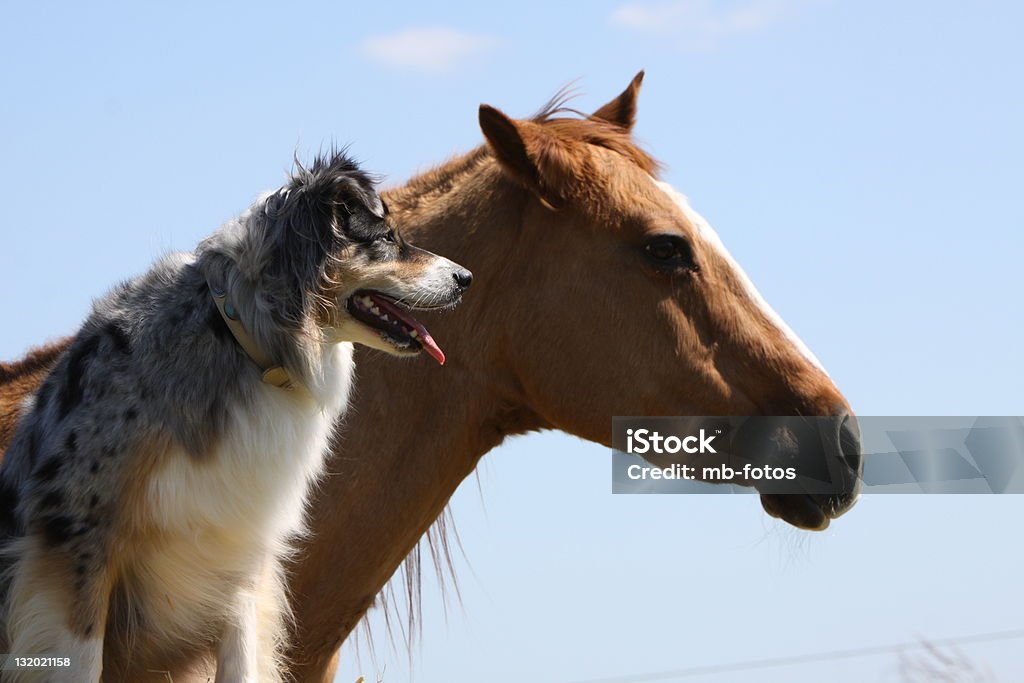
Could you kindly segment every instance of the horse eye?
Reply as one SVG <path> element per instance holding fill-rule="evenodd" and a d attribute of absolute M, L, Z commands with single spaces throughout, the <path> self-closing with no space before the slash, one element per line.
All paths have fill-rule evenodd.
<path fill-rule="evenodd" d="M 679 235 L 658 235 L 651 238 L 645 243 L 644 250 L 649 261 L 660 270 L 676 270 L 681 269 L 696 270 L 692 249 L 688 241 Z"/>

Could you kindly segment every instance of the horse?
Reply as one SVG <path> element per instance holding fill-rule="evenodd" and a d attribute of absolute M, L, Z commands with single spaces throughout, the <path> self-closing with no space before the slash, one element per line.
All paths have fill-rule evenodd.
<path fill-rule="evenodd" d="M 474 292 L 456 313 L 422 318 L 448 350 L 449 364 L 397 363 L 381 354 L 357 349 L 358 389 L 321 487 L 315 492 L 309 514 L 310 533 L 291 572 L 289 585 L 295 624 L 289 671 L 297 681 L 329 683 L 337 666 L 339 649 L 405 560 L 409 593 L 417 595 L 421 538 L 428 537 L 435 557 L 446 554 L 444 511 L 451 496 L 487 452 L 512 435 L 555 429 L 610 447 L 613 415 L 714 415 L 831 416 L 842 438 L 855 440 L 851 407 L 816 358 L 763 300 L 710 227 L 679 192 L 658 180 L 659 164 L 634 141 L 632 133 L 643 75 L 641 71 L 622 93 L 588 116 L 553 101 L 531 119 L 514 119 L 485 104 L 478 113 L 486 143 L 383 193 L 392 215 L 412 241 L 460 262 L 475 273 Z M 828 497 L 761 494 L 764 511 L 803 529 L 820 529 L 854 505 L 857 493 L 853 484 Z M 60 356 L 66 341 L 37 350 L 22 374 L 16 364 L 1 368 L 0 405 L 16 406 L 31 388 L 39 365 Z M 846 454 L 852 483 L 861 469 L 859 447 Z M 172 672 L 175 681 L 190 680 L 184 672 Z"/>

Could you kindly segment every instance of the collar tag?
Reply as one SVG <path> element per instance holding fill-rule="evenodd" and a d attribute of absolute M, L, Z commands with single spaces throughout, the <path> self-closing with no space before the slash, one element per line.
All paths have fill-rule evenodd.
<path fill-rule="evenodd" d="M 264 383 L 286 390 L 291 390 L 295 387 L 292 379 L 283 367 L 275 363 L 258 345 L 253 338 L 249 335 L 241 321 L 237 309 L 226 297 L 226 293 L 217 289 L 207 281 L 211 295 L 219 313 L 238 344 L 262 372 L 261 378 Z"/>
<path fill-rule="evenodd" d="M 290 390 L 294 388 L 292 380 L 285 369 L 279 365 L 265 370 L 262 375 L 263 382 L 282 389 Z"/>

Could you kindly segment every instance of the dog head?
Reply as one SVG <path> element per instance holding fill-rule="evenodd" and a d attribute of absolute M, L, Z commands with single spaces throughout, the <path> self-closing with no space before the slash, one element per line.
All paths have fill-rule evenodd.
<path fill-rule="evenodd" d="M 325 341 L 352 341 L 397 355 L 413 355 L 424 349 L 441 364 L 445 356 L 424 326 L 413 317 L 411 311 L 454 307 L 472 280 L 471 273 L 454 262 L 406 243 L 374 188 L 374 180 L 343 153 L 337 152 L 317 158 L 308 168 L 298 164 L 288 183 L 256 204 L 242 221 L 255 243 L 237 251 L 235 261 L 242 275 L 260 284 L 255 288 L 279 322 L 308 329 L 312 323 Z"/>

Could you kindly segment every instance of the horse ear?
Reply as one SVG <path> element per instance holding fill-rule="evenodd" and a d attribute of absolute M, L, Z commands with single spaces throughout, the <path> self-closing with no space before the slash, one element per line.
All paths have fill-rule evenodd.
<path fill-rule="evenodd" d="M 594 118 L 601 119 L 630 131 L 634 127 L 637 104 L 637 99 L 644 76 L 644 71 L 640 70 L 632 80 L 628 87 L 618 96 L 591 114 Z"/>
<path fill-rule="evenodd" d="M 558 139 L 537 124 L 529 121 L 515 121 L 496 108 L 482 104 L 479 109 L 479 123 L 489 146 L 502 167 L 550 208 L 554 209 L 560 206 L 563 199 L 557 190 L 565 174 L 561 168 L 564 157 L 560 152 Z"/>

